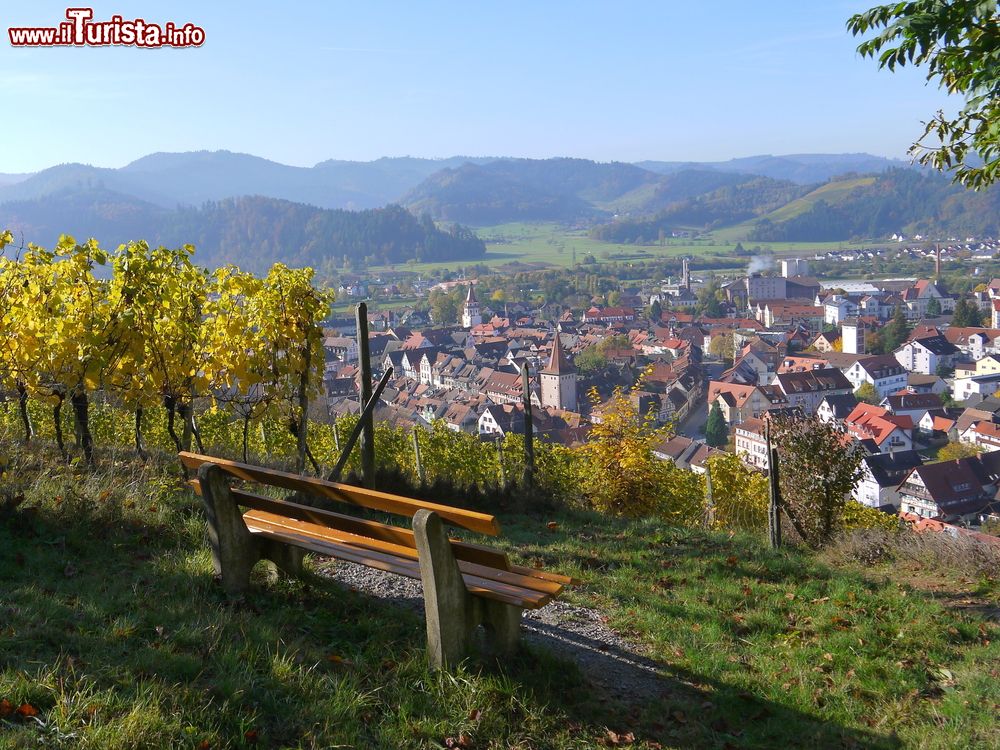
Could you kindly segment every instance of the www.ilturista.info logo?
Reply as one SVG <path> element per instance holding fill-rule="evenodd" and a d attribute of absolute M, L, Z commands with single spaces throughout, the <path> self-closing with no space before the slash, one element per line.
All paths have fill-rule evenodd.
<path fill-rule="evenodd" d="M 124 20 L 122 16 L 114 15 L 108 21 L 94 22 L 92 8 L 67 8 L 66 13 L 67 20 L 54 27 L 9 27 L 8 32 L 11 45 L 18 47 L 87 46 L 130 46 L 146 48 L 175 47 L 199 47 L 205 42 L 205 30 L 191 23 L 182 26 L 168 21 L 162 25 L 148 22 L 143 19 Z"/>

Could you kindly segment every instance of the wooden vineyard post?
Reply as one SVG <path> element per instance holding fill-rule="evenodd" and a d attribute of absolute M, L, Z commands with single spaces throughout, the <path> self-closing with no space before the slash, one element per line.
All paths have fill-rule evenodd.
<path fill-rule="evenodd" d="M 768 476 L 769 482 L 769 498 L 768 519 L 769 539 L 771 548 L 776 549 L 781 546 L 780 507 L 779 462 L 777 449 L 771 445 L 770 423 L 768 422 L 765 429 L 766 441 L 766 447 L 768 458 L 769 472 Z"/>
<path fill-rule="evenodd" d="M 420 445 L 418 435 L 418 428 L 414 425 L 412 433 L 412 438 L 414 453 L 417 478 L 422 486 L 425 482 L 425 476 L 421 458 Z"/>
<path fill-rule="evenodd" d="M 532 414 L 531 393 L 529 385 L 529 377 L 527 364 L 523 364 L 521 369 L 523 408 L 524 406 L 524 463 L 523 484 L 527 487 L 532 487 L 534 480 L 534 468 L 533 423 Z"/>
<path fill-rule="evenodd" d="M 357 327 L 360 373 L 360 403 L 363 408 L 370 401 L 372 392 L 372 379 L 369 349 L 367 310 L 367 304 L 362 302 L 357 305 Z M 363 485 L 370 488 L 374 487 L 375 460 L 373 415 L 370 411 L 366 417 L 363 411 L 359 418 L 364 420 L 360 437 L 359 446 L 361 462 L 361 477 Z"/>
<path fill-rule="evenodd" d="M 711 470 L 710 466 L 706 465 L 705 479 L 706 485 L 706 509 L 705 520 L 706 528 L 712 529 L 715 519 L 714 491 Z"/>

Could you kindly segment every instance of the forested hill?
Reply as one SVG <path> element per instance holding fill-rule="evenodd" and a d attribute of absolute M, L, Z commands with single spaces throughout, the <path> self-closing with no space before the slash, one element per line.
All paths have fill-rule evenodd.
<path fill-rule="evenodd" d="M 945 175 L 908 169 L 892 169 L 876 175 L 849 175 L 813 186 L 801 186 L 791 182 L 759 178 L 725 187 L 672 204 L 655 214 L 625 217 L 592 227 L 591 236 L 604 241 L 635 243 L 655 242 L 659 236 L 680 230 L 705 231 L 726 228 L 735 239 L 765 242 L 845 241 L 855 239 L 884 239 L 895 233 L 932 235 L 944 237 L 993 236 L 1000 234 L 1000 189 L 995 188 L 976 193 L 953 184 Z"/>
<path fill-rule="evenodd" d="M 757 221 L 747 235 L 748 239 L 763 241 L 832 241 L 856 238 L 883 238 L 897 232 L 935 236 L 999 236 L 1000 190 L 995 188 L 977 192 L 966 190 L 941 175 L 897 168 L 872 178 L 831 182 Z"/>
<path fill-rule="evenodd" d="M 671 203 L 668 207 L 651 216 L 641 217 L 626 217 L 616 221 L 595 226 L 590 233 L 594 238 L 609 242 L 628 243 L 642 243 L 655 241 L 663 233 L 667 235 L 679 229 L 709 230 L 728 226 L 756 218 L 781 207 L 809 192 L 809 188 L 787 181 L 759 177 L 722 187 L 715 190 Z"/>
<path fill-rule="evenodd" d="M 618 212 L 653 212 L 673 202 L 721 187 L 755 179 L 751 176 L 704 170 L 688 170 L 662 175 L 625 163 L 600 163 L 582 159 L 557 158 L 541 160 L 521 159 L 499 159 L 483 164 L 468 164 L 434 173 L 406 195 L 401 202 L 416 213 L 429 213 L 436 218 L 478 225 L 487 225 L 515 221 L 573 221 L 606 219 Z"/>
<path fill-rule="evenodd" d="M 107 248 L 135 238 L 169 246 L 195 244 L 200 264 L 211 266 L 234 263 L 248 270 L 261 271 L 278 261 L 297 266 L 309 265 L 320 269 L 343 265 L 346 258 L 354 267 L 415 261 L 476 260 L 485 256 L 485 244 L 470 231 L 460 226 L 440 230 L 427 216 L 420 220 L 398 205 L 360 211 L 329 210 L 271 198 L 253 196 L 207 203 L 199 208 L 182 208 L 170 211 L 132 197 L 102 189 L 65 190 L 40 199 L 0 204 L 0 227 L 9 228 L 27 241 L 51 247 L 62 232 L 80 238 L 95 237 Z"/>

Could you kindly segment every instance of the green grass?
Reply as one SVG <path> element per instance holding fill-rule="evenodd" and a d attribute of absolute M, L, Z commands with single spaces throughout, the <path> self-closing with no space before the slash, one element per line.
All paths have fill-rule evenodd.
<path fill-rule="evenodd" d="M 857 188 L 870 185 L 875 182 L 876 177 L 861 177 L 852 179 L 835 181 L 823 185 L 804 196 L 795 200 L 768 214 L 766 217 L 776 222 L 785 221 L 807 212 L 820 200 L 834 205 L 838 203 L 840 199 L 849 195 Z"/>
<path fill-rule="evenodd" d="M 972 612 L 960 612 L 907 583 L 895 567 L 865 570 L 822 563 L 813 555 L 792 550 L 773 553 L 752 538 L 665 527 L 653 521 L 614 520 L 578 512 L 549 517 L 504 516 L 502 541 L 517 559 L 579 576 L 585 582 L 566 599 L 605 612 L 612 627 L 645 645 L 662 668 L 661 693 L 625 706 L 591 689 L 575 666 L 535 647 L 503 666 L 472 664 L 452 675 L 430 673 L 425 666 L 423 623 L 416 615 L 392 603 L 347 591 L 313 573 L 301 581 L 269 581 L 260 574 L 246 599 L 228 600 L 213 579 L 200 506 L 169 467 L 144 466 L 105 457 L 98 473 L 83 475 L 45 455 L 20 460 L 15 454 L 5 476 L 0 509 L 0 701 L 37 707 L 38 717 L 0 719 L 0 748 L 51 746 L 90 748 L 302 747 L 437 748 L 466 734 L 467 748 L 593 748 L 612 731 L 635 733 L 638 747 L 903 747 L 997 747 L 1000 733 L 994 719 L 1000 700 L 998 627 Z M 996 582 L 955 580 L 976 598 L 997 602 Z"/>
<path fill-rule="evenodd" d="M 589 252 L 599 263 L 614 262 L 638 262 L 686 256 L 731 260 L 731 268 L 745 268 L 746 259 L 733 256 L 732 251 L 738 241 L 742 241 L 748 248 L 759 243 L 748 243 L 745 238 L 755 222 L 747 223 L 713 231 L 697 239 L 669 238 L 664 246 L 609 243 L 589 238 L 587 229 L 564 226 L 556 223 L 513 223 L 476 228 L 477 234 L 486 242 L 487 254 L 484 259 L 395 265 L 392 269 L 425 272 L 440 269 L 456 269 L 476 265 L 484 265 L 492 269 L 500 269 L 510 264 L 536 265 L 541 268 L 569 268 L 575 262 L 580 264 Z M 806 255 L 853 246 L 849 243 L 814 242 L 810 243 L 760 243 L 763 250 L 779 255 Z M 390 267 L 373 267 L 367 270 L 386 270 Z"/>

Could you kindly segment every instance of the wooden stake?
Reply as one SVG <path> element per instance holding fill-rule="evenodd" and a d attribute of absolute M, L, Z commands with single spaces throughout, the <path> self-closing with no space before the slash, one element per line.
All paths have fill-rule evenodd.
<path fill-rule="evenodd" d="M 415 460 L 417 477 L 421 485 L 425 483 L 425 476 L 421 458 L 420 445 L 418 435 L 418 429 L 415 425 L 412 432 L 412 438 Z"/>
<path fill-rule="evenodd" d="M 768 517 L 769 539 L 771 548 L 776 549 L 781 546 L 780 505 L 779 462 L 777 448 L 771 446 L 770 422 L 767 422 L 765 427 L 766 447 L 769 463 L 769 502 Z"/>
<path fill-rule="evenodd" d="M 532 413 L 531 394 L 529 384 L 529 376 L 527 364 L 523 364 L 521 370 L 522 388 L 523 392 L 522 396 L 524 411 L 524 463 L 523 484 L 527 487 L 532 487 L 534 479 L 534 468 L 533 424 Z"/>
<path fill-rule="evenodd" d="M 357 305 L 356 312 L 360 375 L 360 401 L 362 408 L 370 402 L 372 393 L 372 379 L 369 349 L 367 310 L 367 304 L 362 302 Z M 374 441 L 374 426 L 372 412 L 360 415 L 363 421 L 359 445 L 361 460 L 361 477 L 363 485 L 370 488 L 374 487 L 375 460 Z"/>

